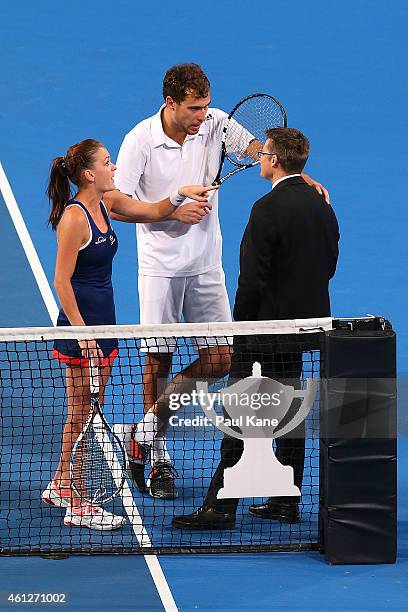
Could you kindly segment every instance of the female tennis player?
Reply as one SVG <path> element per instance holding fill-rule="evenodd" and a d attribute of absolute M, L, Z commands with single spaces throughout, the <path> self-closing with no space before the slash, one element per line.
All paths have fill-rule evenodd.
<path fill-rule="evenodd" d="M 196 200 L 201 215 L 206 216 L 209 207 L 207 196 L 212 187 L 194 186 L 182 187 L 176 194 L 157 203 L 148 203 L 135 200 L 115 190 L 114 179 L 115 167 L 104 145 L 95 140 L 87 139 L 70 147 L 65 156 L 55 158 L 52 163 L 47 193 L 51 203 L 49 221 L 57 234 L 58 247 L 54 283 L 61 306 L 57 326 L 115 324 L 115 309 L 111 278 L 113 257 L 116 253 L 118 244 L 117 237 L 110 223 L 110 214 L 114 213 L 129 221 L 140 222 L 151 222 L 163 219 L 170 215 L 185 198 Z M 100 367 L 100 402 L 102 403 L 105 388 L 117 350 L 117 341 L 113 339 L 79 341 L 73 340 L 55 341 L 53 356 L 66 365 L 66 382 L 68 402 L 68 416 L 64 427 L 60 462 L 53 479 L 42 494 L 42 499 L 49 504 L 67 508 L 63 524 L 102 530 L 120 528 L 126 519 L 108 512 L 99 506 L 83 502 L 70 485 L 70 460 L 72 448 L 86 421 L 90 408 L 89 358 L 97 359 Z M 79 188 L 72 200 L 70 182 Z M 105 204 L 101 198 L 110 191 L 109 202 Z"/>

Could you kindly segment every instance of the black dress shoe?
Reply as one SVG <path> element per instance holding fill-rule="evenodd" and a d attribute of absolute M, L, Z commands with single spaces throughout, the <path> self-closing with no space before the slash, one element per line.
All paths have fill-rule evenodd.
<path fill-rule="evenodd" d="M 268 500 L 266 503 L 250 505 L 249 511 L 251 515 L 264 519 L 277 520 L 283 523 L 300 523 L 300 516 L 297 503 L 295 502 L 288 503 L 274 502 Z"/>
<path fill-rule="evenodd" d="M 231 529 L 235 527 L 235 514 L 218 512 L 212 508 L 198 508 L 194 513 L 186 515 L 175 516 L 172 521 L 172 525 L 180 529 L 193 530 L 214 530 Z"/>

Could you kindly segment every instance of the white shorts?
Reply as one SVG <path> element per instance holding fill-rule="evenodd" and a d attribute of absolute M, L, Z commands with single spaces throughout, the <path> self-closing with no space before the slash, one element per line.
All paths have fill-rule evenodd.
<path fill-rule="evenodd" d="M 183 320 L 188 323 L 211 322 L 231 322 L 231 313 L 223 269 L 220 267 L 214 270 L 197 275 L 185 277 L 163 277 L 139 275 L 138 282 L 140 309 L 140 324 L 178 323 Z M 156 338 L 143 341 L 141 350 L 153 352 L 171 352 L 175 350 L 176 342 L 171 339 Z M 227 338 L 217 338 L 207 339 L 197 338 L 195 344 L 200 348 L 222 344 L 229 344 Z"/>

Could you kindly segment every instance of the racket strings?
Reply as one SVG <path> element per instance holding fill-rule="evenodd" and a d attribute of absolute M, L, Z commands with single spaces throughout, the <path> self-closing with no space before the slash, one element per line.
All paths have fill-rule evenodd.
<path fill-rule="evenodd" d="M 115 496 L 122 486 L 123 482 L 123 451 L 114 435 L 102 426 L 91 424 L 78 443 L 73 458 L 71 476 L 73 485 L 81 499 L 97 504 L 102 504 Z"/>
<path fill-rule="evenodd" d="M 283 109 L 275 99 L 267 95 L 258 95 L 250 97 L 239 104 L 231 116 L 226 128 L 225 141 L 226 154 L 229 161 L 236 165 L 243 166 L 252 165 L 258 162 L 257 151 L 262 149 L 263 144 L 266 139 L 265 131 L 270 128 L 279 127 L 284 127 L 286 124 L 286 117 Z M 253 142 L 255 146 L 250 146 Z"/>

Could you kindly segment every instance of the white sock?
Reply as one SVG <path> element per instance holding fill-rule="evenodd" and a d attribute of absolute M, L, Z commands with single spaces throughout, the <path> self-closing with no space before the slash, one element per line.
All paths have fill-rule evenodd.
<path fill-rule="evenodd" d="M 151 411 L 148 411 L 143 418 L 138 424 L 135 431 L 134 436 L 134 440 L 142 444 L 146 444 L 152 446 L 160 428 L 160 423 L 157 416 Z"/>
<path fill-rule="evenodd" d="M 113 426 L 113 431 L 118 437 L 128 453 L 130 452 L 131 439 L 131 435 L 133 430 L 133 424 L 117 424 Z"/>
<path fill-rule="evenodd" d="M 152 464 L 163 462 L 171 463 L 171 460 L 167 450 L 165 437 L 158 435 L 153 442 L 152 455 Z"/>

